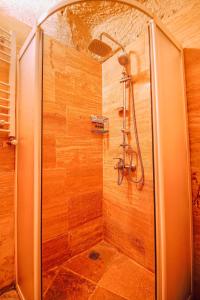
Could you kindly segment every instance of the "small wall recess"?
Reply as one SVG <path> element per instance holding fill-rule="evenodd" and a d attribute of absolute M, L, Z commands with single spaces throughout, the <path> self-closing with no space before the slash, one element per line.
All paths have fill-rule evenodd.
<path fill-rule="evenodd" d="M 109 120 L 108 118 L 103 116 L 91 115 L 92 128 L 92 132 L 99 134 L 104 134 L 109 132 Z"/>

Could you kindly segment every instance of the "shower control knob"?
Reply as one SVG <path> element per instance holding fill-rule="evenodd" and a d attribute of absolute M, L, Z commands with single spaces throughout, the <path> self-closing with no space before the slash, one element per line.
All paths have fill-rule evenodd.
<path fill-rule="evenodd" d="M 115 167 L 114 165 L 114 169 L 124 169 L 124 162 L 122 158 L 114 158 L 114 159 L 119 161 L 117 163 Z"/>

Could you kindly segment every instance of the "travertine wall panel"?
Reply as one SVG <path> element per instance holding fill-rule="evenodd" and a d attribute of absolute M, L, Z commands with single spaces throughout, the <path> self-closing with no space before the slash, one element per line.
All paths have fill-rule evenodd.
<path fill-rule="evenodd" d="M 76 254 L 88 248 L 103 238 L 102 237 L 102 138 L 92 133 L 91 128 L 90 115 L 94 114 L 101 114 L 102 109 L 101 84 L 101 65 L 97 62 L 73 49 L 67 48 L 59 43 L 45 36 L 44 41 L 44 63 L 43 88 L 44 92 L 43 107 L 43 185 L 42 189 L 43 249 L 43 267 L 48 268 L 59 263 Z M 59 252 L 54 251 L 58 246 Z"/>
<path fill-rule="evenodd" d="M 127 49 L 131 59 L 131 75 L 133 76 L 134 96 L 136 111 L 138 130 L 145 172 L 145 184 L 142 190 L 138 190 L 135 184 L 129 182 L 125 179 L 121 186 L 117 186 L 117 172 L 114 168 L 115 162 L 114 157 L 121 157 L 121 150 L 122 136 L 121 132 L 122 124 L 122 116 L 119 115 L 118 108 L 122 106 L 122 86 L 119 82 L 123 68 L 118 63 L 117 54 L 102 64 L 103 72 L 103 114 L 109 118 L 109 135 L 104 138 L 103 189 L 103 203 L 105 239 L 112 243 L 119 249 L 150 271 L 154 272 L 154 205 L 153 182 L 152 143 L 151 116 L 151 108 L 149 52 L 148 41 L 148 34 L 143 34 L 137 41 L 132 43 Z M 134 151 L 137 151 L 135 140 L 133 124 L 132 105 L 132 98 L 127 101 L 129 108 L 129 113 L 127 119 L 128 126 L 130 127 L 131 133 L 129 140 Z"/>
<path fill-rule="evenodd" d="M 185 49 L 186 82 L 188 105 L 189 127 L 190 142 L 191 160 L 192 183 L 193 199 L 193 220 L 194 224 L 193 229 L 194 237 L 194 285 L 195 299 L 198 300 L 200 297 L 200 232 L 200 101 L 199 103 L 200 95 L 200 49 Z"/>

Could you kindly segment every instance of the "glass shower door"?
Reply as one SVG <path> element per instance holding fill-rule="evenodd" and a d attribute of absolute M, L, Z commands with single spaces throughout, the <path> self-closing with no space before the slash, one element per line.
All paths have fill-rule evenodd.
<path fill-rule="evenodd" d="M 40 240 L 41 216 L 40 209 L 41 187 L 41 157 L 40 153 L 41 149 L 41 79 L 41 52 L 42 35 L 40 31 L 32 31 L 20 53 L 19 64 L 19 80 L 18 111 L 17 116 L 18 120 L 17 137 L 18 141 L 17 150 L 17 218 L 16 222 L 17 226 L 16 242 L 17 248 L 17 289 L 22 299 L 32 300 L 36 300 L 40 299 L 40 286 L 41 270 L 40 257 L 41 247 Z"/>
<path fill-rule="evenodd" d="M 191 222 L 191 198 L 190 175 L 188 134 L 187 123 L 187 112 L 184 82 L 183 56 L 182 49 L 173 39 L 168 37 L 151 20 L 150 27 L 151 59 L 152 65 L 151 73 L 152 75 L 152 96 L 153 116 L 154 150 L 155 176 L 155 194 L 156 216 L 156 224 L 157 264 L 158 300 L 165 300 L 174 299 L 178 300 L 189 299 L 191 292 L 192 263 Z"/>

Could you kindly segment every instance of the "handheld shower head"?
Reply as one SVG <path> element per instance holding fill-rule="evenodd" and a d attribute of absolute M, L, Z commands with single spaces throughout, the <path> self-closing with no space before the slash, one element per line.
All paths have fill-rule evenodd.
<path fill-rule="evenodd" d="M 128 55 L 125 51 L 124 49 L 123 51 L 121 51 L 118 57 L 118 60 L 120 64 L 121 65 L 125 67 L 126 66 L 129 64 L 129 59 Z"/>

